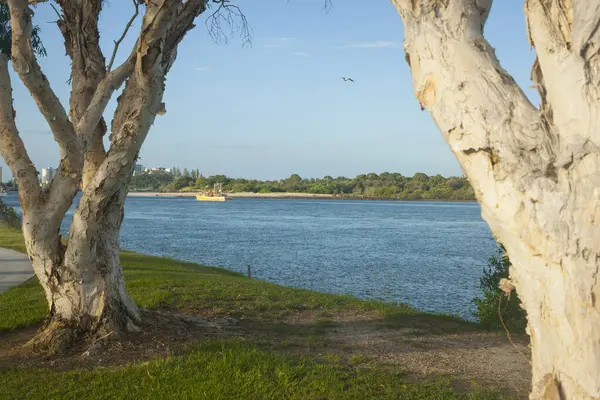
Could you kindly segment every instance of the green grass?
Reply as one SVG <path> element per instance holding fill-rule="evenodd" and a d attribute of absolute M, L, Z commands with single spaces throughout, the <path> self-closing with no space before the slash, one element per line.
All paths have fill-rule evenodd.
<path fill-rule="evenodd" d="M 0 371 L 0 398 L 10 398 L 19 392 L 19 398 L 68 399 L 220 399 L 409 399 L 491 399 L 496 397 L 488 391 L 479 389 L 468 395 L 459 395 L 454 391 L 448 378 L 441 378 L 416 384 L 400 374 L 374 369 L 349 369 L 337 363 L 316 363 L 305 357 L 294 357 L 263 351 L 240 340 L 232 340 L 204 344 L 186 356 L 163 359 L 121 368 L 86 370 L 59 373 L 46 370 L 23 370 Z"/>
<path fill-rule="evenodd" d="M 262 340 L 214 339 L 178 356 L 125 366 L 57 372 L 50 369 L 0 368 L 0 399 L 207 399 L 495 399 L 499 397 L 490 390 L 475 387 L 468 390 L 455 390 L 452 377 L 442 377 L 420 380 L 402 374 L 398 368 L 374 363 L 361 363 L 359 357 L 346 362 L 335 354 L 317 362 L 305 356 L 286 354 L 281 348 L 299 346 L 298 335 L 310 345 L 323 342 L 326 329 L 333 325 L 331 317 L 340 312 L 375 312 L 390 326 L 413 324 L 419 329 L 431 327 L 440 317 L 419 312 L 407 306 L 360 300 L 349 296 L 340 296 L 284 287 L 253 279 L 225 270 L 124 251 L 121 255 L 128 291 L 140 307 L 192 312 L 217 316 L 235 316 L 260 327 L 264 332 L 280 337 L 280 351 L 272 350 L 268 342 L 271 336 L 265 335 Z M 0 331 L 10 331 L 42 322 L 47 310 L 46 302 L 37 280 L 33 279 L 0 295 Z M 307 310 L 315 313 L 316 323 L 304 329 L 284 325 L 281 318 Z M 22 236 L 17 230 L 0 228 L 0 247 L 24 251 Z M 446 317 L 456 329 L 476 329 L 476 325 L 451 317 Z"/>

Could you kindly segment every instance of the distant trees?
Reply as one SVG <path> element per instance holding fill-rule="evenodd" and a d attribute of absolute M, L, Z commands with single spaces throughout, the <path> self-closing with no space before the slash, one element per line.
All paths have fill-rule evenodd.
<path fill-rule="evenodd" d="M 194 180 L 191 176 L 187 175 L 185 175 L 185 171 L 184 170 L 184 175 L 180 176 L 177 178 L 172 182 L 172 186 L 173 190 L 180 190 L 191 185 L 194 181 Z"/>
<path fill-rule="evenodd" d="M 418 173 L 411 177 L 407 177 L 397 173 L 391 173 L 385 172 L 379 175 L 375 173 L 362 174 L 353 178 L 325 176 L 321 179 L 304 179 L 297 174 L 293 174 L 287 178 L 277 181 L 267 181 L 251 180 L 240 178 L 231 178 L 224 175 L 217 175 L 206 177 L 202 176 L 198 170 L 190 170 L 184 169 L 183 174 L 144 174 L 135 176 L 132 181 L 130 191 L 191 191 L 212 188 L 215 183 L 221 183 L 225 192 L 243 192 L 264 193 L 287 192 L 323 194 L 333 194 L 338 196 L 409 200 L 475 200 L 474 191 L 465 177 L 452 177 L 446 178 L 438 174 L 430 177 L 423 173 Z"/>
<path fill-rule="evenodd" d="M 133 176 L 130 183 L 130 190 L 141 191 L 158 191 L 162 188 L 169 184 L 174 180 L 174 176 L 170 174 L 166 173 L 162 173 L 158 173 L 146 174 L 138 174 Z"/>

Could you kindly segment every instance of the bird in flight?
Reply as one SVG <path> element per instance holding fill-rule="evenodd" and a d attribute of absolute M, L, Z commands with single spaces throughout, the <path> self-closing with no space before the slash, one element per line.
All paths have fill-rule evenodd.
<path fill-rule="evenodd" d="M 355 81 L 351 78 L 343 77 L 342 78 L 345 82 L 350 81 L 350 82 L 354 82 Z"/>

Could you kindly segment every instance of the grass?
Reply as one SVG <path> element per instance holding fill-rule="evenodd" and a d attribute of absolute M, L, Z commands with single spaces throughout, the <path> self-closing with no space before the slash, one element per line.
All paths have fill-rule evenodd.
<path fill-rule="evenodd" d="M 215 316 L 234 316 L 267 332 L 262 340 L 242 339 L 211 339 L 196 345 L 184 354 L 116 367 L 101 367 L 55 372 L 48 368 L 0 367 L 0 399 L 92 399 L 100 398 L 123 399 L 451 399 L 498 399 L 497 393 L 475 385 L 467 390 L 457 390 L 452 377 L 434 377 L 424 380 L 405 375 L 402 370 L 354 356 L 346 361 L 338 356 L 328 356 L 317 359 L 280 350 L 299 345 L 296 337 L 300 336 L 309 346 L 315 343 L 324 344 L 325 331 L 333 325 L 331 317 L 341 312 L 375 312 L 390 326 L 412 324 L 427 330 L 440 317 L 419 312 L 405 305 L 360 300 L 349 296 L 340 296 L 290 288 L 252 279 L 226 270 L 124 251 L 121 255 L 128 292 L 140 307 Z M 13 331 L 42 322 L 47 310 L 46 302 L 37 280 L 33 279 L 0 295 L 0 333 Z M 0 228 L 0 246 L 24 252 L 22 235 L 16 230 Z M 283 324 L 283 318 L 307 311 L 316 314 L 316 323 L 304 329 Z M 446 316 L 451 329 L 477 329 L 477 325 Z M 279 350 L 268 344 L 272 334 L 281 338 Z"/>
<path fill-rule="evenodd" d="M 156 360 L 123 368 L 84 370 L 59 373 L 46 370 L 10 371 L 0 371 L 0 398 L 8 398 L 18 392 L 21 398 L 68 399 L 140 399 L 144 398 L 163 399 L 394 399 L 491 399 L 495 395 L 481 388 L 468 395 L 459 395 L 454 391 L 448 378 L 441 378 L 418 384 L 412 384 L 401 374 L 374 369 L 349 369 L 335 362 L 317 363 L 305 357 L 294 357 L 263 351 L 240 340 L 231 340 L 204 344 L 183 357 Z"/>

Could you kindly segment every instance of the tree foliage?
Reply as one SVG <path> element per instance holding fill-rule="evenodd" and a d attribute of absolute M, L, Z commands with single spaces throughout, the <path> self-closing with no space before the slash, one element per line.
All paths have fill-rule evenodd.
<path fill-rule="evenodd" d="M 437 175 L 430 177 L 420 172 L 411 177 L 407 177 L 397 173 L 385 172 L 381 174 L 372 173 L 359 175 L 353 178 L 325 176 L 321 179 L 317 178 L 303 179 L 296 173 L 287 178 L 279 180 L 266 181 L 238 178 L 231 178 L 224 175 L 217 175 L 206 177 L 199 174 L 194 180 L 194 174 L 182 176 L 189 179 L 182 180 L 180 175 L 154 174 L 143 174 L 135 176 L 131 183 L 130 190 L 135 191 L 160 190 L 158 191 L 188 190 L 212 188 L 215 183 L 222 183 L 224 192 L 244 192 L 263 193 L 280 192 L 297 193 L 330 194 L 351 197 L 386 199 L 417 200 L 475 200 L 474 192 L 466 178 L 462 177 L 451 177 L 447 178 Z"/>
<path fill-rule="evenodd" d="M 503 246 L 499 244 L 498 253 L 490 257 L 487 266 L 484 271 L 484 275 L 480 279 L 480 286 L 483 296 L 482 298 L 475 298 L 476 310 L 474 314 L 483 326 L 494 329 L 498 328 L 502 328 L 502 320 L 510 332 L 524 333 L 527 322 L 526 313 L 520 306 L 521 302 L 515 290 L 507 297 L 499 287 L 501 278 L 508 279 L 511 263 Z M 500 321 L 499 310 L 502 317 Z"/>
<path fill-rule="evenodd" d="M 0 3 L 0 53 L 5 54 L 10 60 L 12 57 L 12 51 L 11 47 L 12 37 L 12 31 L 10 23 L 10 13 L 8 4 L 4 3 Z M 39 26 L 33 26 L 31 34 L 31 44 L 35 53 L 39 56 L 46 56 L 47 54 L 46 50 L 40 38 L 40 30 Z"/>

